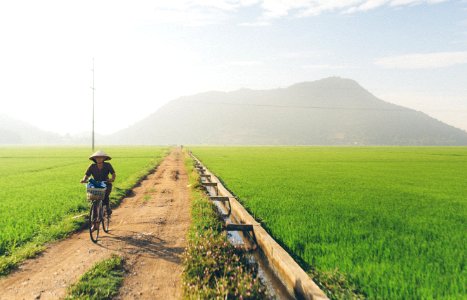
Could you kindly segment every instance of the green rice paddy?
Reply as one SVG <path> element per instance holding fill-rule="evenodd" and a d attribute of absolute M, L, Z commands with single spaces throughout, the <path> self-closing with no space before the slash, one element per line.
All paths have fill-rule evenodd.
<path fill-rule="evenodd" d="M 0 150 L 0 274 L 6 272 L 11 262 L 8 257 L 15 254 L 19 248 L 29 242 L 40 244 L 49 240 L 65 235 L 70 231 L 75 230 L 77 225 L 73 220 L 72 216 L 86 213 L 88 209 L 84 185 L 79 183 L 87 167 L 91 162 L 87 159 L 91 153 L 90 149 L 80 148 L 43 148 L 33 147 L 27 148 L 5 147 Z M 145 147 L 107 147 L 106 152 L 113 157 L 111 161 L 117 174 L 117 178 L 111 198 L 111 202 L 115 202 L 133 185 L 160 161 L 167 152 L 167 148 Z"/>
<path fill-rule="evenodd" d="M 340 291 L 340 286 L 351 287 L 352 292 L 369 298 L 396 299 L 466 298 L 467 273 L 465 268 L 467 248 L 467 147 L 373 147 L 363 148 L 341 147 L 202 147 L 190 149 L 241 199 L 245 206 L 268 230 L 283 245 L 298 259 L 302 266 L 319 280 L 322 287 L 334 298 L 341 298 L 349 295 Z"/>

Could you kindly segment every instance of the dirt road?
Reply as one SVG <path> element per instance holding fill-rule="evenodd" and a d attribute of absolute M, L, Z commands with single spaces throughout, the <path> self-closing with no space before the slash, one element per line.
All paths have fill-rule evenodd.
<path fill-rule="evenodd" d="M 101 233 L 98 244 L 90 242 L 88 231 L 75 234 L 63 241 L 53 244 L 41 255 L 37 258 L 26 261 L 19 270 L 5 278 L 0 279 L 0 299 L 57 299 L 65 296 L 67 287 L 74 282 L 95 263 L 115 253 L 125 256 L 129 270 L 117 299 L 174 299 L 181 297 L 181 256 L 186 244 L 186 236 L 190 221 L 190 212 L 188 181 L 181 151 L 176 149 L 163 161 L 156 171 L 133 190 L 133 195 L 124 199 L 119 208 L 115 209 L 112 218 L 110 234 Z"/>

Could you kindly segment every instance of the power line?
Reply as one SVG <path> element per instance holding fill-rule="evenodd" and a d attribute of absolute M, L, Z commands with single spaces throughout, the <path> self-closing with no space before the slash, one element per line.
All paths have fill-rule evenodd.
<path fill-rule="evenodd" d="M 312 109 L 333 110 L 353 110 L 376 111 L 394 111 L 407 112 L 407 110 L 399 109 L 391 109 L 373 108 L 343 107 L 333 106 L 335 107 L 327 106 L 313 106 L 291 105 L 285 105 L 263 104 L 241 103 L 216 102 L 210 102 L 198 101 L 195 103 L 211 104 L 215 104 L 237 106 L 244 106 L 261 107 L 284 108 Z"/>
<path fill-rule="evenodd" d="M 309 109 L 332 110 L 341 110 L 364 111 L 389 111 L 410 113 L 419 112 L 419 111 L 409 108 L 400 109 L 382 108 L 358 107 L 352 107 L 330 106 L 315 106 L 293 105 L 283 105 L 265 104 L 243 103 L 216 102 L 201 101 L 197 101 L 192 103 L 212 104 L 214 105 L 219 104 L 219 105 L 242 106 L 261 107 L 282 108 L 286 108 Z M 467 113 L 467 110 L 433 110 L 429 109 L 423 111 L 438 112 L 463 112 Z"/>

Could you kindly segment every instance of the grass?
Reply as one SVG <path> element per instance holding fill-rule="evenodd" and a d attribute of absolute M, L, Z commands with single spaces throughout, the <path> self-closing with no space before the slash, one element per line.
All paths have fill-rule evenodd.
<path fill-rule="evenodd" d="M 184 298 L 189 299 L 264 299 L 266 295 L 264 286 L 258 277 L 256 266 L 250 263 L 244 253 L 230 244 L 222 230 L 222 225 L 215 211 L 213 205 L 199 187 L 199 177 L 193 169 L 193 161 L 187 156 L 186 165 L 190 180 L 192 202 L 191 207 L 192 222 L 188 237 L 188 245 L 184 254 L 183 262 L 184 268 L 183 276 L 184 292 Z"/>
<path fill-rule="evenodd" d="M 85 214 L 88 209 L 84 186 L 79 184 L 90 161 L 86 158 L 90 155 L 90 150 L 83 148 L 40 148 L 36 147 L 24 148 L 5 147 L 0 150 L 0 275 L 5 275 L 19 263 L 26 258 L 31 257 L 43 250 L 46 242 L 66 237 L 69 233 L 82 228 L 85 221 L 84 217 L 75 218 L 75 216 Z M 111 202 L 115 207 L 130 188 L 147 174 L 166 154 L 168 148 L 146 147 L 110 147 L 105 150 L 113 157 L 111 162 L 116 170 L 117 178 L 111 197 Z"/>
<path fill-rule="evenodd" d="M 467 248 L 467 147 L 371 147 L 365 148 L 339 147 L 206 147 L 191 149 L 206 165 L 224 181 L 229 189 L 239 196 L 244 205 L 319 283 L 324 290 L 333 298 L 361 297 L 387 299 L 422 299 L 441 298 L 454 299 L 465 298 L 467 273 L 465 268 Z"/>
<path fill-rule="evenodd" d="M 77 283 L 73 284 L 68 290 L 68 294 L 66 299 L 111 299 L 118 294 L 118 290 L 122 283 L 125 271 L 124 266 L 124 259 L 121 257 L 114 254 L 111 258 L 102 261 L 93 266 L 91 269 L 81 276 Z"/>

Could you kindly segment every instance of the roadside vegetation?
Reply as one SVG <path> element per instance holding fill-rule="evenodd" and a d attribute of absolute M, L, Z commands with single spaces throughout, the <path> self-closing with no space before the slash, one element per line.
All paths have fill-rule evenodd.
<path fill-rule="evenodd" d="M 249 262 L 244 252 L 236 248 L 228 242 L 226 235 L 222 230 L 222 224 L 217 215 L 214 207 L 200 187 L 198 174 L 194 171 L 192 158 L 186 156 L 185 164 L 189 175 L 191 190 L 191 206 L 192 224 L 189 231 L 187 248 L 184 254 L 183 263 L 184 267 L 183 278 L 184 298 L 189 299 L 265 299 L 266 291 L 258 276 L 256 266 Z"/>
<path fill-rule="evenodd" d="M 90 270 L 83 274 L 77 282 L 68 288 L 68 296 L 64 299 L 91 299 L 89 300 L 97 299 L 111 299 L 116 296 L 123 281 L 125 271 L 124 266 L 124 259 L 121 257 L 114 254 L 111 258 L 99 262 L 93 266 Z"/>
<path fill-rule="evenodd" d="M 87 158 L 91 154 L 89 149 L 81 148 L 63 147 L 59 148 L 51 147 L 43 148 L 33 147 L 27 148 L 5 147 L 0 150 L 0 275 L 5 275 L 20 262 L 27 258 L 35 255 L 44 249 L 44 243 L 65 237 L 72 232 L 83 227 L 88 209 L 88 203 L 86 199 L 84 185 L 78 184 L 90 162 Z M 160 147 L 109 147 L 105 149 L 112 157 L 112 163 L 117 173 L 117 178 L 111 198 L 111 202 L 113 206 L 117 205 L 130 189 L 158 164 L 166 154 L 169 149 Z"/>
<path fill-rule="evenodd" d="M 242 203 L 297 260 L 332 298 L 364 297 L 374 299 L 398 299 L 465 298 L 466 290 L 465 279 L 467 275 L 465 265 L 467 249 L 466 231 L 467 217 L 467 148 L 462 147 L 211 147 L 193 147 L 192 151 L 207 167 L 223 180 L 226 186 L 241 199 Z"/>

